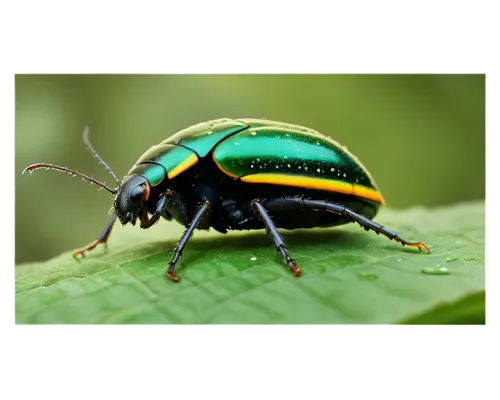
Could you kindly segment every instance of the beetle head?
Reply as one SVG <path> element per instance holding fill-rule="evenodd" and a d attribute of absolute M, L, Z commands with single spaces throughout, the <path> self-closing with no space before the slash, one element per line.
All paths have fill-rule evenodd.
<path fill-rule="evenodd" d="M 115 198 L 114 207 L 116 214 L 123 226 L 130 221 L 134 226 L 136 221 L 136 220 L 142 210 L 146 210 L 145 204 L 150 194 L 150 185 L 147 179 L 139 175 L 129 175 L 123 182 Z"/>

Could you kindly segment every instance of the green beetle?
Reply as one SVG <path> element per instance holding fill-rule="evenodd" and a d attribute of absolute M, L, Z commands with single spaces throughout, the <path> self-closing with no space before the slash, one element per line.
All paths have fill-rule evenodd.
<path fill-rule="evenodd" d="M 38 168 L 53 169 L 77 175 L 102 187 L 115 195 L 112 217 L 99 237 L 88 246 L 74 253 L 74 258 L 94 248 L 100 243 L 106 244 L 117 217 L 123 225 L 139 219 L 141 228 L 149 228 L 161 217 L 179 222 L 187 228 L 175 249 L 166 274 L 169 279 L 177 281 L 174 269 L 194 229 L 207 229 L 211 227 L 222 233 L 232 230 L 266 229 L 289 269 L 297 276 L 302 272 L 288 253 L 277 227 L 287 229 L 325 227 L 357 222 L 367 230 L 372 230 L 405 245 L 430 250 L 423 242 L 408 242 L 396 232 L 372 221 L 384 200 L 373 179 L 359 160 L 340 144 L 310 128 L 280 122 L 256 119 L 230 119 L 224 118 L 198 124 L 181 131 L 149 149 L 141 156 L 121 183 L 92 147 L 88 137 L 88 127 L 84 132 L 84 143 L 93 156 L 106 168 L 118 185 L 116 189 L 74 170 L 52 164 L 38 163 L 24 169 L 30 172 Z"/>

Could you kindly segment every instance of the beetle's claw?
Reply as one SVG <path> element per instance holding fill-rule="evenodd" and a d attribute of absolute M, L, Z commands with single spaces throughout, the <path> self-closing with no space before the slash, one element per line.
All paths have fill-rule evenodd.
<path fill-rule="evenodd" d="M 179 279 L 179 277 L 173 273 L 167 271 L 166 273 L 166 277 L 174 282 L 177 282 Z"/>
<path fill-rule="evenodd" d="M 400 238 L 395 238 L 396 241 L 402 244 L 403 248 L 404 246 L 417 247 L 420 251 L 423 249 L 427 250 L 428 253 L 431 253 L 429 247 L 422 242 L 409 242 L 398 239 Z"/>
<path fill-rule="evenodd" d="M 293 274 L 298 277 L 299 275 L 300 277 L 301 272 L 300 268 L 297 267 L 294 260 L 290 258 L 287 261 L 287 263 L 288 267 Z"/>
<path fill-rule="evenodd" d="M 82 256 L 80 257 L 83 258 L 85 257 L 85 252 L 93 250 L 99 243 L 104 243 L 105 245 L 105 249 L 107 249 L 107 242 L 103 241 L 97 239 L 86 247 L 78 250 L 74 252 L 72 256 L 73 256 L 74 259 L 78 260 L 78 256 Z"/>

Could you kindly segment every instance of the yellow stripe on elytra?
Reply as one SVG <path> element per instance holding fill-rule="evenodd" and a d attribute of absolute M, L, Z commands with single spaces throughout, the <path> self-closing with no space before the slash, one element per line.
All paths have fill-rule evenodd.
<path fill-rule="evenodd" d="M 197 155 L 192 154 L 174 168 L 172 171 L 168 172 L 168 178 L 171 179 L 188 169 L 192 166 L 197 163 L 198 159 Z"/>
<path fill-rule="evenodd" d="M 248 175 L 241 178 L 241 181 L 249 183 L 275 184 L 278 185 L 291 186 L 328 191 L 333 192 L 356 196 L 365 199 L 374 201 L 384 206 L 385 202 L 381 194 L 376 190 L 357 184 L 312 177 L 296 176 L 279 174 L 265 173 L 260 174 Z"/>

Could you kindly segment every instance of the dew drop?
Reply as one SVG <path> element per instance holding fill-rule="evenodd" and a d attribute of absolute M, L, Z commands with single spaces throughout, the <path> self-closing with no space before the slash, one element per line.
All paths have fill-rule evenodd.
<path fill-rule="evenodd" d="M 334 170 L 336 169 L 332 167 L 330 170 L 332 172 L 336 171 Z"/>
<path fill-rule="evenodd" d="M 251 135 L 255 136 L 256 134 L 257 136 L 257 132 L 253 131 L 252 130 Z"/>
<path fill-rule="evenodd" d="M 308 169 L 307 165 L 306 167 L 305 165 L 304 170 L 307 171 Z"/>
<path fill-rule="evenodd" d="M 450 274 L 449 270 L 445 267 L 441 267 L 437 266 L 439 267 L 432 267 L 424 268 L 420 271 L 425 274 L 438 275 L 445 275 Z"/>
<path fill-rule="evenodd" d="M 291 165 L 289 164 L 286 165 L 288 166 L 286 167 L 291 168 Z"/>
<path fill-rule="evenodd" d="M 375 280 L 379 278 L 377 274 L 363 273 L 359 273 L 358 276 L 360 279 L 372 281 L 373 280 Z"/>
<path fill-rule="evenodd" d="M 320 173 L 321 171 L 320 167 L 319 169 L 318 167 L 317 172 Z"/>
<path fill-rule="evenodd" d="M 251 257 L 250 259 L 251 261 L 255 261 L 258 259 L 255 257 Z"/>

